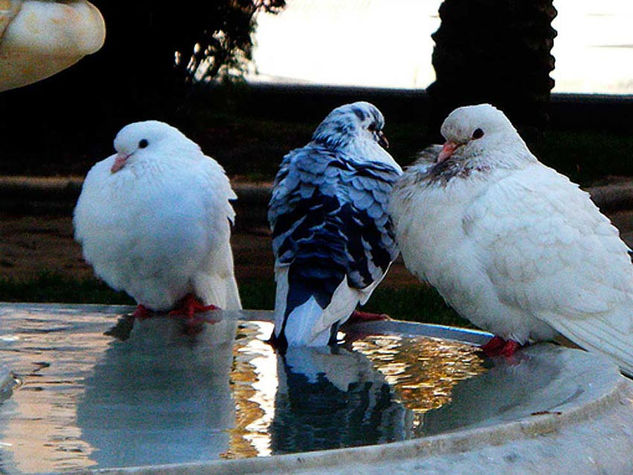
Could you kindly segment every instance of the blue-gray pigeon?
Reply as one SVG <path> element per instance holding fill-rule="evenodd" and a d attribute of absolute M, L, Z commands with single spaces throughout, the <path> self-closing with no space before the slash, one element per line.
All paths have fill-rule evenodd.
<path fill-rule="evenodd" d="M 388 144 L 383 133 L 384 119 L 377 107 L 365 102 L 357 102 L 334 109 L 317 128 L 310 142 L 304 147 L 292 151 L 284 157 L 275 181 L 268 217 L 272 229 L 276 284 L 275 327 L 272 340 L 280 346 L 322 346 L 335 343 L 338 327 L 348 319 L 359 303 L 364 304 L 385 275 L 398 253 L 391 222 L 387 212 L 389 196 L 393 185 L 402 172 L 401 168 L 384 149 Z"/>

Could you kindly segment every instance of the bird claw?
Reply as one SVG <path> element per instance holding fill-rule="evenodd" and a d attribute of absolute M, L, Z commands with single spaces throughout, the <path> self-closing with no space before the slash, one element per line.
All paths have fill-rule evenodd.
<path fill-rule="evenodd" d="M 388 320 L 391 318 L 385 314 L 381 314 L 365 312 L 354 310 L 348 319 L 348 323 L 356 323 L 370 321 L 375 321 Z"/>
<path fill-rule="evenodd" d="M 522 346 L 517 342 L 513 340 L 507 340 L 507 341 L 500 337 L 494 336 L 485 344 L 479 347 L 486 355 L 491 357 L 496 356 L 500 356 L 509 357 L 513 356 L 516 351 Z"/>
<path fill-rule="evenodd" d="M 142 304 L 138 304 L 136 309 L 135 310 L 131 315 L 134 319 L 144 320 L 152 317 L 152 312 L 143 305 Z"/>
<path fill-rule="evenodd" d="M 168 314 L 170 318 L 184 319 L 189 323 L 196 325 L 205 322 L 216 323 L 209 318 L 200 316 L 194 317 L 196 313 L 203 313 L 215 310 L 219 310 L 219 307 L 212 305 L 203 305 L 193 294 L 187 294 L 181 301 L 180 306 L 169 312 Z"/>

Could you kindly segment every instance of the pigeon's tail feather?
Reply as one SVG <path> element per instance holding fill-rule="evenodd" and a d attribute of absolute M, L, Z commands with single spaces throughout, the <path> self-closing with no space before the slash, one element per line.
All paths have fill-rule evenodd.
<path fill-rule="evenodd" d="M 308 270 L 303 266 L 293 265 L 277 269 L 277 296 L 275 310 L 275 322 L 274 339 L 279 346 L 323 346 L 335 342 L 338 327 L 347 320 L 360 300 L 360 294 L 357 290 L 350 288 L 343 272 L 312 268 Z"/>
<path fill-rule="evenodd" d="M 225 293 L 227 302 L 226 309 L 229 310 L 241 310 L 242 306 L 237 283 L 233 274 L 229 278 L 225 279 Z"/>
<path fill-rule="evenodd" d="M 225 310 L 239 310 L 242 308 L 236 281 L 233 275 L 203 274 L 196 276 L 195 282 L 195 292 L 203 301 L 205 305 L 214 305 Z"/>
<path fill-rule="evenodd" d="M 242 307 L 237 284 L 234 274 L 233 258 L 230 244 L 227 240 L 219 251 L 209 257 L 209 263 L 203 267 L 203 269 L 195 275 L 193 281 L 196 295 L 200 296 L 206 305 L 215 305 L 224 310 L 241 310 Z"/>
<path fill-rule="evenodd" d="M 555 327 L 562 334 L 576 344 L 589 351 L 603 354 L 611 359 L 619 366 L 621 371 L 629 377 L 633 377 L 633 335 L 631 331 L 623 332 L 624 325 L 615 326 L 609 320 L 597 318 L 573 319 L 562 319 L 558 318 Z"/>
<path fill-rule="evenodd" d="M 324 309 L 318 304 L 315 298 L 311 295 L 306 302 L 295 308 L 289 313 L 283 333 L 286 342 L 288 346 L 324 346 L 330 343 L 331 335 L 327 329 L 315 334 L 315 323 L 322 318 Z"/>

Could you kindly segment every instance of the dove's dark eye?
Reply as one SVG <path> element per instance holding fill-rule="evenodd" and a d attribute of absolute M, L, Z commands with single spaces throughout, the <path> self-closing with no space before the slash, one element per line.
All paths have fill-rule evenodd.
<path fill-rule="evenodd" d="M 139 142 L 138 147 L 141 148 L 146 148 L 148 145 L 148 140 L 144 139 L 141 139 Z"/>
<path fill-rule="evenodd" d="M 484 131 L 480 128 L 476 128 L 472 135 L 473 140 L 474 139 L 478 139 L 484 136 Z"/>

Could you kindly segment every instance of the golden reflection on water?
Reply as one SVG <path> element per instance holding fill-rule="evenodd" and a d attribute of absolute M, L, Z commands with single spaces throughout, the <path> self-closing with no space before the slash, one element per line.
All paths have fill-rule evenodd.
<path fill-rule="evenodd" d="M 351 348 L 366 359 L 392 388 L 394 403 L 399 404 L 412 413 L 411 424 L 407 429 L 405 439 L 414 436 L 425 412 L 439 407 L 450 401 L 452 388 L 459 382 L 485 372 L 483 361 L 477 354 L 475 347 L 461 343 L 425 337 L 403 337 L 395 335 L 371 335 L 353 342 Z M 250 322 L 240 326 L 234 350 L 234 358 L 230 385 L 236 408 L 236 425 L 231 431 L 230 448 L 221 456 L 225 458 L 241 458 L 270 455 L 276 453 L 272 446 L 272 425 L 275 418 L 292 422 L 294 415 L 276 413 L 275 400 L 279 382 L 277 371 L 283 371 L 283 364 L 278 364 L 276 353 L 262 341 L 269 335 L 273 327 L 270 323 Z M 295 420 L 303 419 L 303 414 L 297 414 Z M 334 382 L 336 378 L 329 376 L 329 380 Z M 289 410 L 287 405 L 280 410 Z M 339 370 L 344 371 L 342 363 Z"/>
<path fill-rule="evenodd" d="M 452 341 L 423 337 L 404 337 L 396 335 L 367 336 L 353 343 L 353 349 L 363 354 L 371 360 L 377 370 L 384 374 L 387 381 L 394 389 L 399 396 L 401 403 L 415 414 L 414 423 L 416 427 L 420 423 L 422 414 L 450 402 L 452 388 L 459 382 L 485 372 L 482 358 L 478 356 L 476 347 Z"/>
<path fill-rule="evenodd" d="M 231 459 L 271 455 L 269 427 L 274 416 L 274 399 L 277 386 L 276 365 L 276 356 L 272 347 L 263 341 L 270 333 L 271 325 L 260 322 L 250 322 L 239 326 L 233 350 L 233 365 L 230 378 L 230 386 L 235 404 L 236 420 L 234 428 L 230 429 L 230 448 L 221 455 L 222 458 Z"/>

